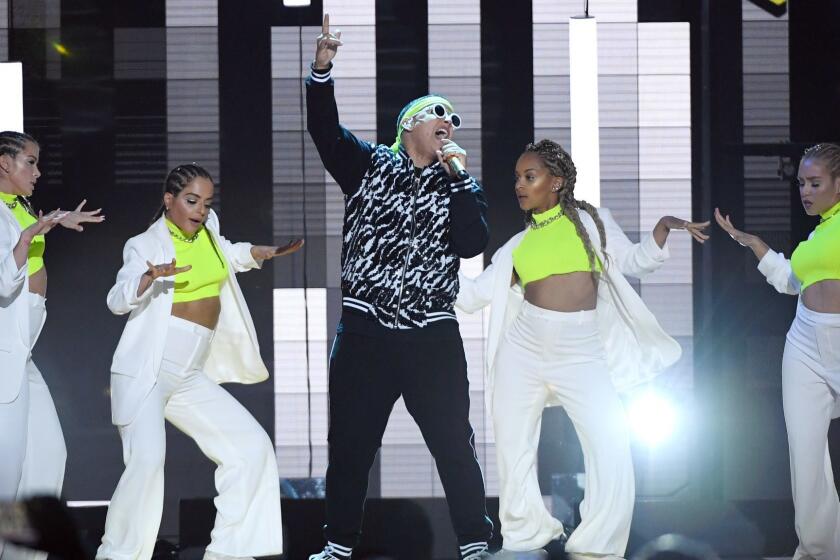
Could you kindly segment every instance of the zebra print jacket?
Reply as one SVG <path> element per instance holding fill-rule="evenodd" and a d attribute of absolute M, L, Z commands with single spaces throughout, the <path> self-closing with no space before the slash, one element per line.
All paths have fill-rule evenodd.
<path fill-rule="evenodd" d="M 483 190 L 473 178 L 460 181 L 451 178 L 438 162 L 423 168 L 416 168 L 404 148 L 395 154 L 386 145 L 375 145 L 361 140 L 339 124 L 332 77 L 327 72 L 311 74 L 306 80 L 308 129 L 324 165 L 346 196 L 341 263 L 341 282 L 344 310 L 367 315 L 386 327 L 398 329 L 422 328 L 439 321 L 455 320 L 454 303 L 459 290 L 458 277 L 461 259 L 475 256 L 483 251 L 488 241 L 488 230 L 485 218 L 487 205 Z"/>

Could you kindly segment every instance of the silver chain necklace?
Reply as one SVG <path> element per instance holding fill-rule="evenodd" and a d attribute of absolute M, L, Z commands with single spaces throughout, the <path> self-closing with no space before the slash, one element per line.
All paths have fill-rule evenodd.
<path fill-rule="evenodd" d="M 546 226 L 563 217 L 563 213 L 559 211 L 559 213 L 541 222 L 536 222 L 532 215 L 530 218 L 530 226 L 534 229 L 540 229 Z"/>
<path fill-rule="evenodd" d="M 196 231 L 192 236 L 186 237 L 177 232 L 170 228 L 169 227 L 169 231 L 172 237 L 179 240 L 183 241 L 187 243 L 192 243 L 196 240 L 199 235 L 201 230 Z"/>

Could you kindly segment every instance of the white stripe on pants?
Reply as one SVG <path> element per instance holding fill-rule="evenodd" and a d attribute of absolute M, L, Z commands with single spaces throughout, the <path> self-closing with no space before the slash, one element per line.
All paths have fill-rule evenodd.
<path fill-rule="evenodd" d="M 25 376 L 18 396 L 13 402 L 0 404 L 0 496 L 0 500 L 13 500 L 35 495 L 60 496 L 63 483 L 67 453 L 61 427 L 52 397 L 40 372 L 30 357 L 25 367 Z M 46 311 L 44 298 L 38 294 L 28 293 L 30 312 L 30 348 L 35 346 Z M 37 558 L 46 558 L 46 554 L 10 546 L 5 547 L 0 540 L 0 559 L 5 560 L 17 560 Z"/>
<path fill-rule="evenodd" d="M 800 301 L 795 318 L 787 335 L 782 367 L 784 415 L 788 436 L 796 531 L 800 541 L 793 560 L 837 560 L 840 556 L 840 503 L 834 481 L 827 439 L 828 430 L 840 385 L 840 314 L 819 313 L 808 309 Z"/>
<path fill-rule="evenodd" d="M 167 336 L 167 344 L 157 381 L 134 420 L 130 424 L 119 427 L 126 467 L 113 496 L 106 519 L 105 534 L 95 557 L 116 560 L 151 559 L 163 507 L 165 440 L 164 418 L 195 440 L 204 454 L 216 463 L 215 484 L 219 495 L 214 499 L 217 515 L 207 550 L 232 557 L 275 555 L 282 553 L 282 535 L 278 470 L 273 446 L 265 431 L 244 407 L 225 390 L 210 380 L 201 370 L 208 352 L 212 331 L 190 322 L 171 316 Z"/>
<path fill-rule="evenodd" d="M 562 535 L 562 524 L 551 516 L 543 503 L 537 477 L 537 452 L 543 408 L 551 393 L 560 400 L 576 429 L 583 450 L 585 469 L 585 496 L 581 506 L 581 523 L 568 540 L 566 551 L 575 555 L 599 555 L 603 558 L 622 557 L 627 545 L 634 502 L 634 476 L 625 411 L 608 374 L 595 311 L 566 313 L 544 310 L 525 302 L 518 316 L 503 337 L 496 360 L 493 412 L 500 481 L 500 518 L 504 549 L 522 551 L 540 548 Z"/>

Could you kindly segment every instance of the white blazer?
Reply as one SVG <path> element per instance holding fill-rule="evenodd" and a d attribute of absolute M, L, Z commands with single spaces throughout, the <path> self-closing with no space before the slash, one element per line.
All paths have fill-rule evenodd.
<path fill-rule="evenodd" d="M 165 220 L 162 216 L 143 233 L 128 240 L 123 251 L 123 265 L 107 298 L 108 307 L 115 314 L 130 314 L 116 350 L 111 367 L 111 389 L 112 423 L 123 426 L 134 419 L 144 399 L 156 382 L 165 344 L 174 291 L 174 277 L 159 278 L 140 296 L 135 295 L 142 276 L 148 270 L 147 261 L 157 264 L 169 262 L 175 257 L 175 250 Z M 262 266 L 251 256 L 251 243 L 231 243 L 219 234 L 219 222 L 215 212 L 211 211 L 206 222 L 206 227 L 228 262 L 228 279 L 222 286 L 220 294 L 221 311 L 211 344 L 204 372 L 215 382 L 257 383 L 268 378 L 268 372 L 261 358 L 254 325 L 234 273 Z"/>
<path fill-rule="evenodd" d="M 596 309 L 600 332 L 605 346 L 607 362 L 613 383 L 618 391 L 625 391 L 650 380 L 679 359 L 682 350 L 679 344 L 665 332 L 623 275 L 640 277 L 658 269 L 669 256 L 668 247 L 660 248 L 649 233 L 636 245 L 628 239 L 605 207 L 597 210 L 605 228 L 608 259 L 600 251 L 600 237 L 594 220 L 585 211 L 579 210 L 580 218 L 589 235 L 596 253 L 602 263 L 607 263 L 601 278 Z M 526 233 L 527 229 L 513 237 L 494 254 L 491 264 L 476 278 L 467 278 L 463 273 L 459 273 L 460 289 L 455 306 L 471 314 L 491 303 L 486 359 L 486 396 L 488 408 L 492 410 L 492 396 L 494 381 L 494 362 L 501 338 L 515 318 L 524 300 L 523 291 L 519 285 L 510 286 L 513 269 L 512 253 Z M 546 405 L 556 405 L 560 403 L 552 401 Z"/>
<path fill-rule="evenodd" d="M 26 261 L 21 268 L 17 266 L 14 259 L 13 250 L 21 235 L 21 230 L 17 221 L 11 211 L 4 204 L 0 204 L 0 403 L 7 403 L 17 399 L 24 376 L 25 367 L 31 351 L 30 344 L 28 285 L 28 267 Z"/>
<path fill-rule="evenodd" d="M 797 277 L 793 274 L 790 261 L 782 254 L 769 249 L 758 263 L 758 269 L 765 277 L 768 283 L 772 285 L 777 291 L 784 294 L 795 295 L 800 294 L 801 285 Z"/>

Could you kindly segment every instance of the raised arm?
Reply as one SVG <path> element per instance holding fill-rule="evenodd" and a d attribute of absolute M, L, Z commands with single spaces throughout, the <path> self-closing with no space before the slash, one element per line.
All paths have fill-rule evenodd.
<path fill-rule="evenodd" d="M 768 283 L 772 285 L 778 292 L 793 295 L 800 294 L 800 283 L 792 272 L 790 262 L 784 255 L 773 250 L 758 236 L 744 232 L 734 227 L 728 215 L 723 216 L 717 207 L 714 212 L 717 224 L 728 233 L 730 237 L 742 246 L 750 248 L 758 260 L 758 269 L 765 277 Z"/>
<path fill-rule="evenodd" d="M 307 127 L 324 165 L 339 185 L 345 195 L 350 196 L 356 192 L 367 169 L 374 148 L 370 143 L 360 140 L 348 130 L 339 124 L 339 116 L 334 94 L 334 83 L 331 75 L 332 61 L 342 43 L 340 39 L 341 32 L 330 33 L 329 24 L 329 15 L 325 13 L 321 34 L 317 37 L 316 55 L 312 64 L 310 76 L 306 79 L 307 105 Z"/>
<path fill-rule="evenodd" d="M 8 299 L 23 284 L 27 273 L 27 262 L 29 249 L 32 242 L 37 235 L 44 235 L 68 215 L 66 211 L 56 210 L 45 215 L 39 214 L 37 221 L 23 230 L 17 240 L 0 238 L 0 245 L 11 249 L 5 254 L 0 256 L 0 297 Z M 0 235 L 5 237 L 6 227 Z"/>
<path fill-rule="evenodd" d="M 602 208 L 597 211 L 602 220 L 607 238 L 606 249 L 609 257 L 622 273 L 628 276 L 640 278 L 660 268 L 670 255 L 666 240 L 673 229 L 686 229 L 698 242 L 702 243 L 709 237 L 702 231 L 708 226 L 710 222 L 696 223 L 669 216 L 663 216 L 651 232 L 643 235 L 638 243 L 632 243 L 614 219 L 608 209 Z"/>

